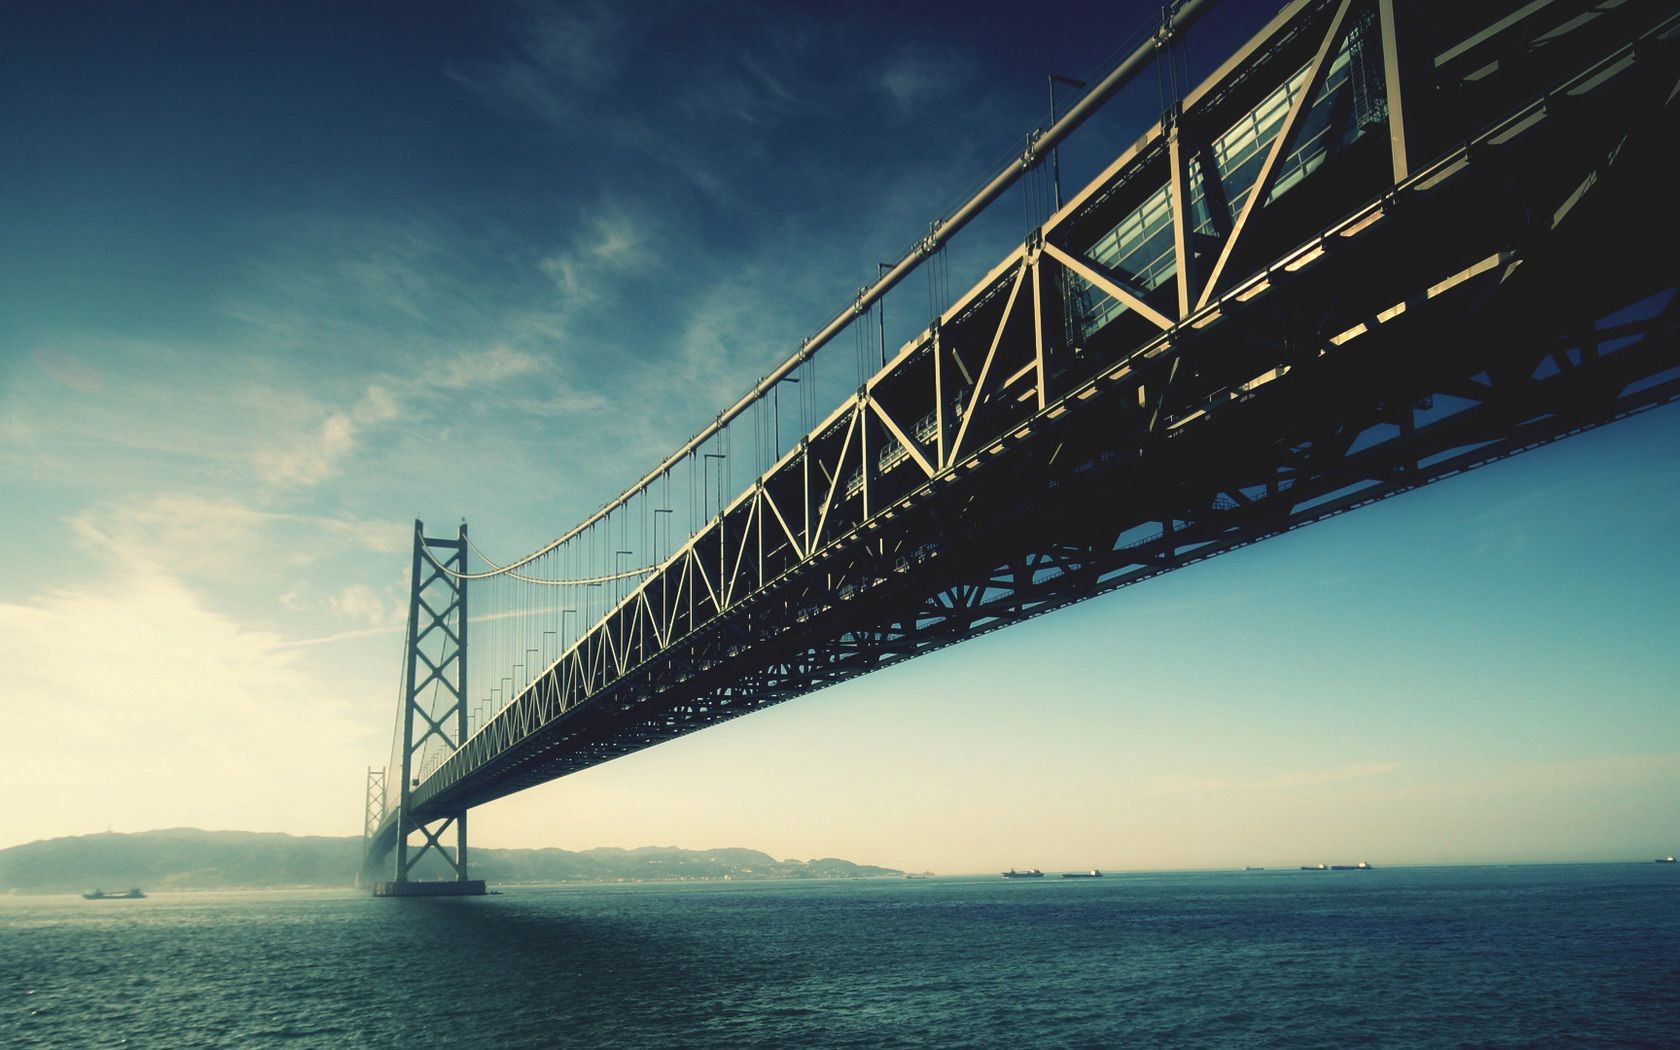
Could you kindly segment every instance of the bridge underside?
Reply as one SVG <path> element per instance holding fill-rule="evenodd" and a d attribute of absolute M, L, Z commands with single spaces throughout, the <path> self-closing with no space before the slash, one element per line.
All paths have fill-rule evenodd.
<path fill-rule="evenodd" d="M 772 477 L 724 516 L 712 547 L 704 538 L 599 627 L 415 790 L 412 819 L 453 812 L 1515 454 L 1680 397 L 1680 305 L 1672 247 L 1679 232 L 1664 149 L 1676 133 L 1674 24 L 1660 20 L 1636 40 L 1597 55 L 1396 177 L 1369 182 L 1363 199 L 1310 191 L 1250 245 L 1242 280 L 1181 291 L 1165 282 L 1116 323 L 1079 339 L 1063 310 L 1040 305 L 1068 285 L 1050 278 L 1057 259 L 1133 292 L 1126 275 L 1097 266 L 1052 227 L 1013 255 L 920 346 L 900 354 L 903 369 L 930 353 L 936 391 L 945 346 L 992 347 L 986 360 L 1037 362 L 1018 389 L 987 393 L 985 368 L 970 389 L 954 443 L 945 428 L 918 445 L 893 421 L 892 386 L 883 378 L 856 403 L 854 419 L 874 420 L 925 456 L 923 472 L 894 484 L 883 470 L 855 515 L 834 510 L 851 432 L 841 440 L 821 518 L 840 513 L 840 527 L 789 523 Z M 1067 208 L 1058 229 L 1089 228 L 1105 194 L 1123 211 L 1127 172 L 1175 155 L 1169 126 L 1157 151 L 1143 145 Z M 1234 233 L 1179 270 L 1220 271 Z"/>

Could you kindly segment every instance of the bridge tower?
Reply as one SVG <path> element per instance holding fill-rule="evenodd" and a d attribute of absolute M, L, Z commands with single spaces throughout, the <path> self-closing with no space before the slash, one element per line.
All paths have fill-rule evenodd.
<path fill-rule="evenodd" d="M 387 773 L 384 767 L 368 767 L 366 800 L 364 822 L 364 848 L 376 834 L 384 818 L 387 793 Z"/>
<path fill-rule="evenodd" d="M 387 796 L 387 771 L 385 767 L 371 767 L 367 768 L 367 785 L 364 818 L 363 849 L 364 866 L 358 871 L 355 884 L 360 889 L 367 874 L 365 859 L 385 817 Z"/>
<path fill-rule="evenodd" d="M 464 521 L 454 539 L 426 537 L 423 523 L 416 519 L 411 574 L 411 597 L 405 651 L 402 697 L 399 798 L 393 879 L 376 883 L 375 896 L 479 895 L 485 893 L 485 882 L 468 878 L 466 808 L 422 821 L 412 820 L 411 795 L 433 764 L 432 756 L 445 757 L 461 745 L 467 734 L 467 665 L 468 643 L 467 570 L 467 528 Z M 455 872 L 455 880 L 426 882 L 410 880 L 414 867 L 431 851 L 444 859 Z M 452 827 L 456 834 L 453 854 L 442 843 Z M 408 839 L 417 831 L 425 841 L 411 853 Z"/>

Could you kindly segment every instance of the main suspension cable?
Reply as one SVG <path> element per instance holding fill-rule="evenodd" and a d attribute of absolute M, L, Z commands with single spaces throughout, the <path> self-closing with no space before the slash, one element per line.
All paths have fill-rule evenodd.
<path fill-rule="evenodd" d="M 445 564 L 432 554 L 428 547 L 421 546 L 425 556 L 439 570 L 454 579 L 465 580 L 480 580 L 504 576 L 527 583 L 546 586 L 583 586 L 636 577 L 644 577 L 652 573 L 658 568 L 658 564 L 650 564 L 596 576 L 565 579 L 546 579 L 515 572 L 517 566 L 530 563 L 530 557 L 506 566 L 499 566 L 489 558 L 468 538 L 467 545 L 485 564 L 492 567 L 489 571 L 475 573 L 458 571 Z"/>

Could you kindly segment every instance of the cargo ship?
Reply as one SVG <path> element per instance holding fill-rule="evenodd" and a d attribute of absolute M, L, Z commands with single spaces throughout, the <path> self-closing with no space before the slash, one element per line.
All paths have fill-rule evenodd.
<path fill-rule="evenodd" d="M 125 893 L 107 893 L 100 889 L 96 889 L 90 893 L 83 893 L 83 898 L 89 900 L 116 899 L 143 899 L 146 895 L 138 888 L 131 888 Z"/>
<path fill-rule="evenodd" d="M 1062 873 L 1061 878 L 1066 879 L 1103 878 L 1101 870 L 1096 869 L 1092 869 L 1087 872 Z"/>
<path fill-rule="evenodd" d="M 1013 868 L 1009 870 L 1001 873 L 1003 878 L 1007 879 L 1026 878 L 1043 878 L 1043 872 L 1038 869 L 1032 869 L 1028 871 L 1017 871 Z"/>

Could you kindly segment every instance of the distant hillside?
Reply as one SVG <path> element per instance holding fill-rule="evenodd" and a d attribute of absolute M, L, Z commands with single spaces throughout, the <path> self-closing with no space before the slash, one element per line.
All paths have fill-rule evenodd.
<path fill-rule="evenodd" d="M 0 892 L 48 893 L 141 887 L 147 890 L 228 889 L 353 885 L 363 844 L 359 837 L 298 837 L 277 833 L 215 831 L 181 828 L 131 834 L 109 833 L 38 841 L 0 851 Z M 858 864 L 833 858 L 779 861 L 760 851 L 732 848 L 695 851 L 669 847 L 644 847 L 636 849 L 600 848 L 579 852 L 556 849 L 469 849 L 473 876 L 497 884 L 562 882 L 655 881 L 725 879 L 850 878 L 901 874 L 893 869 Z M 415 872 L 417 878 L 448 878 L 448 866 L 431 856 Z"/>

